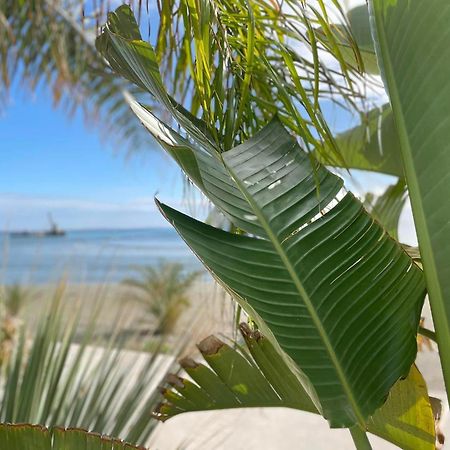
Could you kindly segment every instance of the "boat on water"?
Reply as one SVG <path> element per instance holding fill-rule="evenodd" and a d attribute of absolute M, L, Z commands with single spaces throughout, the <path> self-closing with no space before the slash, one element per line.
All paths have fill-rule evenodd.
<path fill-rule="evenodd" d="M 66 234 L 64 230 L 58 227 L 58 226 L 54 221 L 50 213 L 49 212 L 48 217 L 50 223 L 50 227 L 48 230 L 40 231 L 18 231 L 9 233 L 11 237 L 60 237 Z"/>

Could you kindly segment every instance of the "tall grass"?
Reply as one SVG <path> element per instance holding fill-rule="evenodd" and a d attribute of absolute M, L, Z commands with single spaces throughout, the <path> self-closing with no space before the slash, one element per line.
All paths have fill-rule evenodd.
<path fill-rule="evenodd" d="M 69 317 L 63 297 L 64 286 L 60 285 L 37 325 L 31 333 L 26 325 L 21 325 L 14 336 L 10 337 L 11 351 L 9 357 L 4 359 L 1 365 L 0 406 L 0 422 L 21 423 L 32 423 L 50 426 L 80 427 L 88 430 L 119 437 L 133 444 L 144 445 L 148 440 L 157 423 L 151 415 L 159 400 L 158 386 L 172 366 L 181 347 L 180 342 L 171 344 L 173 356 L 165 355 L 159 351 L 165 342 L 162 337 L 152 353 L 139 352 L 126 350 L 126 342 L 118 329 L 119 319 L 111 324 L 111 335 L 106 342 L 103 336 L 97 336 L 96 331 L 102 311 L 101 301 L 92 306 L 90 319 L 80 335 L 81 307 L 71 308 Z M 2 322 L 11 316 L 3 313 Z"/>

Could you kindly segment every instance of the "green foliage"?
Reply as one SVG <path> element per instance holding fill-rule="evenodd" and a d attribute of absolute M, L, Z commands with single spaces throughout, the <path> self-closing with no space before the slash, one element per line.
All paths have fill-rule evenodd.
<path fill-rule="evenodd" d="M 317 409 L 335 426 L 350 426 L 356 442 L 368 446 L 361 429 L 374 427 L 405 448 L 430 448 L 434 435 L 430 427 L 429 404 L 420 374 L 410 367 L 416 352 L 415 339 L 425 287 L 421 271 L 350 194 L 340 195 L 341 180 L 327 171 L 288 134 L 279 121 L 302 138 L 305 149 L 315 148 L 321 161 L 336 166 L 380 171 L 406 177 L 418 228 L 420 245 L 440 343 L 446 349 L 450 344 L 450 315 L 444 301 L 447 293 L 448 213 L 442 200 L 448 190 L 445 114 L 449 91 L 446 81 L 448 53 L 442 27 L 450 10 L 437 2 L 439 22 L 431 28 L 423 18 L 434 9 L 417 0 L 370 0 L 379 61 L 393 108 L 370 111 L 359 126 L 334 139 L 320 111 L 320 99 L 336 91 L 351 108 L 357 109 L 352 82 L 358 71 L 377 73 L 365 6 L 344 15 L 337 2 L 332 2 L 349 26 L 331 26 L 325 5 L 320 1 L 318 8 L 288 1 L 287 14 L 277 3 L 188 1 L 161 3 L 161 20 L 156 51 L 143 40 L 130 8 L 122 7 L 112 14 L 96 45 L 114 71 L 153 96 L 151 100 L 171 116 L 162 121 L 151 105 L 141 103 L 128 95 L 127 100 L 138 117 L 199 188 L 245 236 L 219 231 L 160 204 L 161 210 L 220 283 L 226 287 L 266 335 L 276 355 L 270 361 L 283 361 L 305 409 Z M 191 376 L 207 379 L 223 407 L 237 403 L 279 402 L 281 395 L 273 369 L 261 374 L 248 358 L 209 340 L 203 352 L 212 370 L 184 364 Z M 405 193 L 402 179 L 371 206 L 374 215 L 394 236 Z M 407 62 L 430 57 L 429 42 L 438 61 L 431 71 L 425 63 L 426 74 L 410 70 Z M 341 70 L 336 77 L 321 64 L 318 51 L 325 49 L 337 59 Z M 190 383 L 189 388 L 202 402 L 202 408 L 213 407 L 211 395 Z M 411 431 L 411 421 L 417 420 L 416 407 L 429 415 L 416 428 L 423 438 Z M 181 409 L 191 406 L 189 399 L 168 390 Z M 300 43 L 307 46 L 311 56 L 305 59 L 294 47 Z M 450 366 L 443 356 L 445 378 L 450 379 Z M 164 80 L 172 79 L 171 93 L 166 91 Z M 276 111 L 280 119 L 267 124 Z M 443 82 L 422 82 L 441 77 Z M 400 30 L 408 38 L 396 39 Z M 230 373 L 230 364 L 240 370 Z M 408 375 L 408 383 L 397 380 Z M 402 163 L 396 149 L 401 149 Z"/>
<path fill-rule="evenodd" d="M 404 178 L 404 172 L 400 149 L 400 142 L 390 103 L 366 110 L 367 106 L 353 108 L 359 113 L 360 124 L 335 136 L 335 142 L 339 151 L 337 155 L 326 144 L 315 150 L 316 157 L 322 162 L 335 167 L 373 171 L 396 176 L 400 178 Z M 360 5 L 348 11 L 346 15 L 347 21 L 347 26 L 351 32 L 358 47 L 361 58 L 364 63 L 363 69 L 366 75 L 376 75 L 380 73 L 376 56 L 370 28 L 368 6 Z M 333 34 L 340 46 L 345 60 L 350 67 L 358 66 L 360 62 L 356 56 L 345 32 L 345 25 L 338 24 L 332 27 Z M 370 89 L 372 85 L 378 89 L 382 87 L 371 81 L 373 77 L 364 76 L 361 80 L 363 85 Z M 371 105 L 371 101 L 363 96 L 361 102 Z"/>
<path fill-rule="evenodd" d="M 20 284 L 15 284 L 4 287 L 4 296 L 0 297 L 2 304 L 6 314 L 14 317 L 18 315 L 29 295 L 29 291 Z"/>
<path fill-rule="evenodd" d="M 368 430 L 406 450 L 434 450 L 436 441 L 435 418 L 430 400 L 440 404 L 440 400 L 429 398 L 426 383 L 418 369 L 414 364 L 407 377 L 397 382 L 392 389 L 386 402 L 374 415 L 368 422 Z"/>
<path fill-rule="evenodd" d="M 303 137 L 307 146 L 322 148 L 321 142 L 325 141 L 327 150 L 339 158 L 333 137 L 322 115 L 319 99 L 323 97 L 334 101 L 334 95 L 339 96 L 339 104 L 348 103 L 347 109 L 355 108 L 354 98 L 360 96 L 353 88 L 352 79 L 359 74 L 347 68 L 345 61 L 339 51 L 326 11 L 288 1 L 293 13 L 286 13 L 279 4 L 262 1 L 242 2 L 212 2 L 205 0 L 194 2 L 182 0 L 178 2 L 162 1 L 161 18 L 156 50 L 140 38 L 140 29 L 129 21 L 130 14 L 124 6 L 109 15 L 109 24 L 97 41 L 97 48 L 104 54 L 109 53 L 108 60 L 114 70 L 151 93 L 156 101 L 149 106 L 153 109 L 159 104 L 171 113 L 177 123 L 182 123 L 186 132 L 204 146 L 214 148 L 218 151 L 226 150 L 245 140 L 264 125 L 276 112 L 285 125 Z M 324 66 L 318 52 L 334 54 L 346 77 Z M 138 67 L 146 64 L 145 59 L 154 68 L 161 64 L 165 84 L 170 86 L 168 98 L 165 89 L 161 89 L 161 76 L 148 69 L 144 79 L 139 77 L 144 74 Z M 123 70 L 123 60 L 127 47 L 140 55 L 132 71 Z M 305 55 L 298 49 L 313 45 L 311 55 Z M 326 32 L 326 38 L 313 27 L 317 24 Z M 203 136 L 191 128 L 193 122 L 202 132 Z M 343 11 L 336 5 L 337 16 L 343 16 Z M 351 36 L 345 28 L 349 42 L 354 43 Z M 354 54 L 358 54 L 357 48 L 353 45 Z M 187 108 L 181 107 L 178 102 L 183 102 Z M 113 40 L 116 48 L 110 44 Z M 182 116 L 188 116 L 188 122 Z"/>
<path fill-rule="evenodd" d="M 353 97 L 358 95 L 351 82 L 357 75 L 359 67 L 354 70 L 348 67 L 338 45 L 339 41 L 333 32 L 327 11 L 304 2 L 289 0 L 284 2 L 259 0 L 212 1 L 208 0 L 190 1 L 162 1 L 160 24 L 155 52 L 169 91 L 195 115 L 201 117 L 218 144 L 226 150 L 248 139 L 277 113 L 284 124 L 303 138 L 308 145 L 317 146 L 322 139 L 335 150 L 333 138 L 322 115 L 319 98 L 333 99 L 333 94 L 338 94 L 343 102 L 349 102 L 348 108 L 353 107 Z M 359 51 L 348 28 L 342 26 L 341 35 L 345 36 L 350 51 L 359 58 Z M 326 54 L 334 57 L 342 72 L 331 70 L 322 62 L 321 56 Z M 345 19 L 343 11 L 336 2 L 333 8 L 336 17 Z"/>
<path fill-rule="evenodd" d="M 310 165 L 310 160 L 276 121 L 245 143 L 222 155 L 225 170 L 229 175 L 228 184 L 221 184 L 222 178 L 209 176 L 211 185 L 221 188 L 222 209 L 243 229 L 259 236 L 259 238 L 238 236 L 212 228 L 162 205 L 162 212 L 211 272 L 234 296 L 241 305 L 263 328 L 268 327 L 280 345 L 306 375 L 312 384 L 321 410 L 332 426 L 349 426 L 366 420 L 383 402 L 391 387 L 399 377 L 406 376 L 415 357 L 416 347 L 415 337 L 424 295 L 424 284 L 422 274 L 402 250 L 364 211 L 361 205 L 349 193 L 327 212 L 327 206 L 338 192 L 342 181 L 321 167 Z M 317 193 L 315 182 L 316 178 L 322 182 Z M 308 225 L 316 213 L 322 215 Z M 246 207 L 237 208 L 239 199 Z M 225 188 L 231 184 L 235 190 Z"/>
<path fill-rule="evenodd" d="M 231 347 L 214 336 L 207 337 L 197 346 L 210 367 L 197 363 L 188 357 L 179 361 L 182 367 L 194 382 L 172 375 L 168 377 L 167 382 L 173 389 L 164 391 L 165 403 L 161 404 L 156 414 L 161 421 L 187 411 L 247 407 L 278 407 L 283 406 L 316 413 L 317 409 L 302 385 L 300 374 L 292 370 L 292 365 L 279 353 L 274 345 L 257 330 L 253 331 L 245 324 L 241 324 L 240 328 L 245 340 L 245 348 L 240 346 L 239 350 Z"/>
<path fill-rule="evenodd" d="M 376 57 L 375 50 L 370 30 L 368 9 L 366 5 L 359 5 L 349 10 L 346 14 L 347 23 L 344 25 L 340 24 L 335 24 L 332 28 L 333 37 L 335 38 L 341 50 L 344 60 L 352 67 L 359 67 L 365 72 L 371 74 L 379 74 L 379 70 Z M 349 40 L 349 32 L 345 25 L 347 25 L 354 41 Z M 354 52 L 355 43 L 360 54 Z"/>
<path fill-rule="evenodd" d="M 193 271 L 187 272 L 184 266 L 179 263 L 174 263 L 160 262 L 158 266 L 136 267 L 137 276 L 134 278 L 126 278 L 122 283 L 135 289 L 130 298 L 132 298 L 140 303 L 149 315 L 156 319 L 157 325 L 154 331 L 155 334 L 167 335 L 173 332 L 180 316 L 184 308 L 189 305 L 187 294 L 192 285 L 200 276 L 203 273 L 199 271 Z"/>
<path fill-rule="evenodd" d="M 360 73 L 370 67 L 365 54 L 370 50 L 365 37 L 367 13 L 363 6 L 346 13 L 337 2 L 326 8 L 290 0 L 281 3 L 262 0 L 242 1 L 210 1 L 162 0 L 159 5 L 160 19 L 156 41 L 156 60 L 162 68 L 163 78 L 171 96 L 187 106 L 192 118 L 201 117 L 203 126 L 214 142 L 226 150 L 243 141 L 256 132 L 277 112 L 283 124 L 304 138 L 306 144 L 318 149 L 329 164 L 345 164 L 321 111 L 321 100 L 329 100 L 351 111 L 360 111 L 359 101 L 365 98 L 364 90 L 358 87 L 364 79 Z M 123 101 L 125 91 L 141 97 L 141 90 L 112 76 L 109 68 L 93 49 L 93 39 L 110 6 L 109 0 L 97 0 L 94 6 L 85 0 L 76 0 L 19 2 L 14 0 L 1 0 L 0 7 L 0 81 L 4 95 L 13 80 L 19 78 L 33 89 L 43 81 L 51 88 L 55 104 L 62 104 L 69 113 L 81 105 L 90 123 L 98 118 L 107 134 L 119 135 L 128 141 L 130 150 L 142 147 L 143 133 Z M 143 30 L 150 24 L 149 1 L 132 1 Z M 338 70 L 324 61 L 335 59 Z M 331 17 L 340 21 L 345 25 L 332 25 Z M 158 100 L 149 105 L 153 110 L 159 108 Z"/>
<path fill-rule="evenodd" d="M 158 71 L 156 55 L 147 43 L 129 39 L 129 29 L 138 27 L 130 22 L 130 11 L 123 7 L 112 14 L 96 45 L 117 72 L 145 88 L 165 106 L 182 131 L 177 132 L 150 112 L 146 106 L 130 99 L 132 108 L 147 128 L 180 164 L 190 178 L 231 221 L 250 236 L 231 234 L 203 224 L 164 205 L 159 204 L 162 212 L 215 277 L 249 314 L 299 379 L 318 410 L 335 426 L 358 427 L 351 430 L 357 442 L 365 439 L 360 430 L 365 428 L 368 420 L 385 401 L 391 388 L 399 378 L 407 376 L 416 354 L 416 336 L 425 289 L 422 273 L 396 242 L 369 216 L 351 194 L 341 195 L 342 180 L 329 172 L 312 157 L 304 152 L 278 121 L 274 120 L 250 139 L 230 150 L 210 137 L 207 125 L 203 127 L 169 99 Z M 230 365 L 219 362 L 215 370 L 225 370 Z M 267 385 L 267 381 L 257 376 L 260 387 Z M 246 395 L 245 389 L 239 390 L 236 395 Z"/>
<path fill-rule="evenodd" d="M 361 123 L 350 129 L 336 135 L 335 140 L 339 149 L 340 157 L 335 156 L 327 149 L 316 150 L 315 154 L 321 162 L 336 167 L 373 171 L 404 178 L 403 164 L 401 159 L 399 138 L 390 106 L 384 104 L 381 108 L 375 108 L 366 113 L 360 113 Z"/>
<path fill-rule="evenodd" d="M 0 287 L 0 366 L 4 364 L 9 360 L 13 346 L 16 341 L 21 321 L 19 317 L 19 313 L 30 294 L 30 290 L 19 284 L 14 284 Z"/>
<path fill-rule="evenodd" d="M 397 183 L 389 186 L 382 195 L 375 197 L 370 193 L 366 195 L 364 202 L 366 207 L 374 218 L 379 221 L 388 232 L 394 239 L 398 240 L 398 233 L 400 216 L 406 202 L 407 196 L 406 185 L 404 179 L 400 178 Z"/>

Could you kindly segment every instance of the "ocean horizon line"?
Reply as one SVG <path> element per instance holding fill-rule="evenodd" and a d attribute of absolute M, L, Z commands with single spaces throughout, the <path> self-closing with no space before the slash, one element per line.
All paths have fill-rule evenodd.
<path fill-rule="evenodd" d="M 122 227 L 118 226 L 114 227 L 106 227 L 108 226 L 100 227 L 76 228 L 62 228 L 66 232 L 77 232 L 84 231 L 88 232 L 105 231 L 144 231 L 153 230 L 170 229 L 174 229 L 168 222 L 167 225 L 163 225 L 142 227 Z M 29 228 L 15 228 L 7 230 L 0 230 L 0 235 L 24 232 L 32 232 L 32 233 L 45 231 L 48 229 L 42 228 L 36 228 L 33 227 Z"/>

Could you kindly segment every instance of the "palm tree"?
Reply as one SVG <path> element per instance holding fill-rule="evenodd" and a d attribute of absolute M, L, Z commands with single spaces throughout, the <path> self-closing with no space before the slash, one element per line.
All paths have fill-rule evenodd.
<path fill-rule="evenodd" d="M 24 304 L 27 300 L 30 295 L 29 289 L 17 283 L 9 286 L 5 286 L 4 289 L 5 292 L 3 300 L 3 305 L 5 309 L 7 315 L 13 317 L 17 317 Z"/>
<path fill-rule="evenodd" d="M 352 110 L 356 108 L 355 98 L 363 97 L 356 84 L 346 83 L 343 78 L 358 80 L 364 61 L 348 28 L 339 28 L 339 37 L 345 39 L 347 52 L 340 51 L 327 16 L 319 11 L 301 7 L 293 0 L 286 1 L 286 9 L 279 2 L 253 1 L 250 16 L 245 1 L 223 2 L 200 0 L 198 4 L 186 1 L 150 0 L 121 1 L 131 5 L 136 12 L 142 29 L 157 28 L 155 48 L 169 92 L 178 101 L 188 105 L 189 112 L 204 119 L 214 135 L 212 124 L 219 120 L 219 133 L 226 136 L 226 147 L 250 135 L 277 111 L 285 125 L 304 135 L 306 141 L 316 147 L 321 139 L 336 153 L 333 137 L 320 110 L 319 98 L 328 98 Z M 19 80 L 33 90 L 42 82 L 51 89 L 55 105 L 62 105 L 69 114 L 81 106 L 89 122 L 97 121 L 106 135 L 121 136 L 133 150 L 144 145 L 142 129 L 123 100 L 127 92 L 139 97 L 144 95 L 142 87 L 114 77 L 107 63 L 93 48 L 99 24 L 104 23 L 110 4 L 109 0 L 40 0 L 30 1 L 0 0 L 0 91 L 3 102 L 11 85 Z M 300 117 L 300 111 L 305 111 L 319 135 L 319 140 Z M 337 67 L 330 68 L 320 61 L 325 53 L 336 59 Z M 312 42 L 314 50 L 314 64 L 300 49 Z M 159 102 L 147 96 L 145 102 L 154 109 L 160 109 Z M 236 117 L 224 114 L 228 102 L 236 112 Z M 192 36 L 208 35 L 208 47 Z M 288 29 L 290 40 L 280 39 L 282 30 Z M 156 6 L 160 16 L 159 24 L 152 21 Z M 205 106 L 214 101 L 214 115 Z M 194 56 L 185 51 L 192 41 Z M 321 32 L 314 32 L 313 26 L 321 24 Z M 202 64 L 195 64 L 195 55 L 201 60 Z M 342 10 L 337 14 L 345 20 Z M 258 58 L 251 57 L 256 51 Z M 192 20 L 197 15 L 201 20 Z"/>
<path fill-rule="evenodd" d="M 179 263 L 161 262 L 155 266 L 138 267 L 135 269 L 137 276 L 123 280 L 122 284 L 134 288 L 128 295 L 143 306 L 147 314 L 156 320 L 157 325 L 154 331 L 154 335 L 167 335 L 173 332 L 182 312 L 189 304 L 188 290 L 192 287 L 193 283 L 204 273 L 200 271 L 186 271 L 185 267 Z"/>
<path fill-rule="evenodd" d="M 98 23 L 105 18 L 107 2 L 102 0 L 98 2 L 90 2 L 83 0 L 40 0 L 30 1 L 0 0 L 0 107 L 7 107 L 7 97 L 11 86 L 19 83 L 33 91 L 42 84 L 51 92 L 54 106 L 61 106 L 70 117 L 79 107 L 84 112 L 87 123 L 99 123 L 103 136 L 115 136 L 120 144 L 127 144 L 127 148 L 141 148 L 144 135 L 123 99 L 123 94 L 129 90 L 138 96 L 138 90 L 127 83 L 112 76 L 107 64 L 95 49 L 94 44 Z"/>

